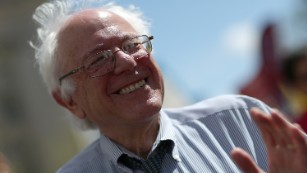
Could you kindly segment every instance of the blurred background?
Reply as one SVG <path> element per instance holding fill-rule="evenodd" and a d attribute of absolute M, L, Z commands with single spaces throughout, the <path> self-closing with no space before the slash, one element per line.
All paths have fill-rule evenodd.
<path fill-rule="evenodd" d="M 152 23 L 152 35 L 156 36 L 153 41 L 154 53 L 156 59 L 160 65 L 165 77 L 166 89 L 165 107 L 176 107 L 191 104 L 206 98 L 222 94 L 247 94 L 261 99 L 271 106 L 276 107 L 287 113 L 291 121 L 300 121 L 307 109 L 306 96 L 307 90 L 299 90 L 297 86 L 307 86 L 307 64 L 293 69 L 302 69 L 294 72 L 294 80 L 286 78 L 288 71 L 284 72 L 284 65 L 288 57 L 307 44 L 307 0 L 256 0 L 250 1 L 236 0 L 226 3 L 222 1 L 197 0 L 193 1 L 173 0 L 163 1 L 115 0 L 116 3 L 125 6 L 132 4 L 140 8 Z M 49 173 L 53 172 L 99 135 L 96 131 L 81 131 L 67 120 L 69 115 L 54 102 L 49 95 L 39 75 L 34 59 L 34 53 L 27 42 L 35 39 L 35 29 L 36 25 L 32 20 L 32 13 L 38 5 L 47 1 L 39 0 L 0 0 L 0 152 L 4 153 L 14 173 Z"/>

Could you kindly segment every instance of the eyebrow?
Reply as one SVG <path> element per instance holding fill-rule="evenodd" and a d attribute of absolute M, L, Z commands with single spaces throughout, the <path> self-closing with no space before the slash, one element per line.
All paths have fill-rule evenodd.
<path fill-rule="evenodd" d="M 87 61 L 85 60 L 93 56 L 103 50 L 107 50 L 106 48 L 106 44 L 102 43 L 100 44 L 98 44 L 92 49 L 84 55 L 82 57 L 82 63 L 84 63 L 84 61 Z M 127 40 L 130 39 L 135 38 L 133 37 L 137 37 L 137 34 L 135 33 L 126 33 L 125 35 L 124 33 L 121 39 L 121 43 L 122 43 Z"/>
<path fill-rule="evenodd" d="M 126 40 L 134 38 L 138 36 L 136 33 L 129 33 L 127 34 L 126 34 L 123 38 L 122 42 L 126 41 Z"/>
<path fill-rule="evenodd" d="M 96 54 L 100 52 L 98 51 L 104 50 L 105 44 L 99 44 L 97 45 L 92 49 L 88 52 L 83 55 L 82 55 L 81 59 L 82 59 L 81 63 L 84 64 L 85 62 L 86 61 L 90 58 L 94 56 Z"/>

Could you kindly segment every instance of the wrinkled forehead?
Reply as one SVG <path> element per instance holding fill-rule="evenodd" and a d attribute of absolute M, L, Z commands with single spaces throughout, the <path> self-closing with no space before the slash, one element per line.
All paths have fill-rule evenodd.
<path fill-rule="evenodd" d="M 125 20 L 121 17 L 109 11 L 101 9 L 93 9 L 89 10 L 86 10 L 75 14 L 69 18 L 63 26 L 58 35 L 57 48 L 58 58 L 62 59 L 65 58 L 73 59 L 72 61 L 80 59 L 86 55 L 92 48 L 99 44 L 105 45 L 112 46 L 107 44 L 115 44 L 123 38 L 132 33 L 136 34 L 135 29 Z"/>
<path fill-rule="evenodd" d="M 82 35 L 91 34 L 97 31 L 100 31 L 103 36 L 119 36 L 124 32 L 135 32 L 135 31 L 131 25 L 125 20 L 121 17 L 109 11 L 101 9 L 92 9 L 88 10 L 82 11 L 73 15 L 66 23 L 63 27 L 60 33 L 63 36 L 74 36 L 71 34 L 75 34 L 78 36 Z"/>

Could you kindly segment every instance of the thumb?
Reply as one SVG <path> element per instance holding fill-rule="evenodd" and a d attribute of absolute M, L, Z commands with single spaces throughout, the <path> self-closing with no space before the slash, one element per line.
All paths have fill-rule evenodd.
<path fill-rule="evenodd" d="M 231 155 L 233 159 L 239 168 L 245 173 L 264 173 L 255 163 L 254 161 L 248 153 L 242 149 L 238 148 L 236 148 L 232 150 Z"/>

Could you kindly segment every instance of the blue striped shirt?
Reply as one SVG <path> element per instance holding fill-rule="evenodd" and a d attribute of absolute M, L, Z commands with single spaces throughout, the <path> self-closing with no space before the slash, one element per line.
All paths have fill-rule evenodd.
<path fill-rule="evenodd" d="M 205 100 L 193 105 L 177 109 L 162 109 L 160 112 L 160 129 L 156 140 L 152 148 L 152 152 L 159 142 L 165 140 L 171 140 L 175 144 L 172 152 L 166 155 L 162 165 L 162 173 L 224 173 L 241 172 L 232 160 L 230 154 L 231 150 L 235 147 L 240 147 L 247 151 L 254 159 L 259 166 L 266 171 L 268 169 L 265 145 L 257 128 L 251 119 L 249 112 L 250 108 L 257 107 L 266 112 L 270 112 L 270 108 L 258 100 L 249 97 L 236 95 L 227 95 Z M 117 159 L 124 153 L 136 158 L 140 158 L 119 145 L 114 143 L 102 134 L 101 137 L 94 142 L 61 168 L 58 171 L 58 173 L 96 173 L 100 172 L 107 173 L 132 173 L 134 171 L 117 162 Z"/>

